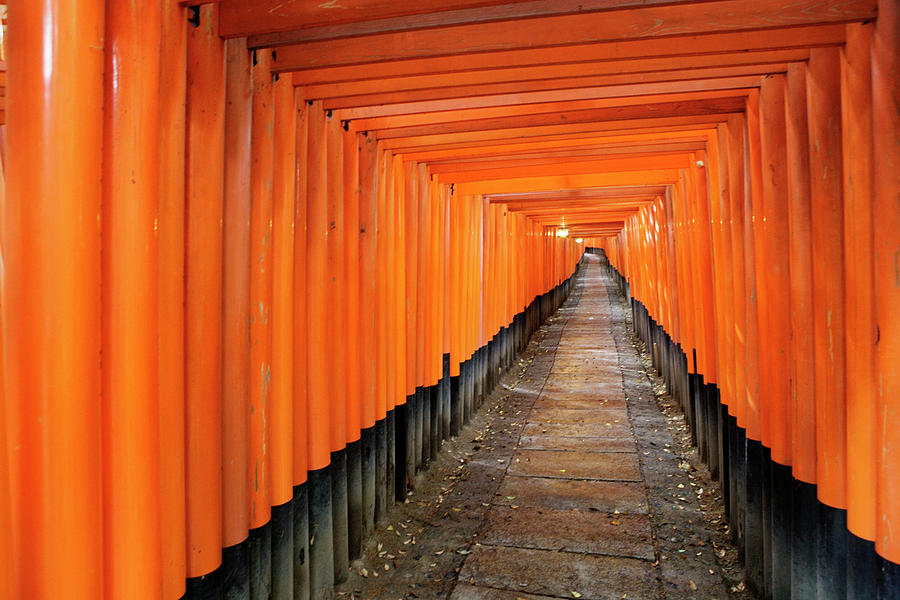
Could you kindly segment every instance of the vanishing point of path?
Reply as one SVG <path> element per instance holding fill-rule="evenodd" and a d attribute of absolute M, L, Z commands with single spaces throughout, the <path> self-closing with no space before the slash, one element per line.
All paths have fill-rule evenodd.
<path fill-rule="evenodd" d="M 590 255 L 569 299 L 537 334 L 521 358 L 459 436 L 444 444 L 442 453 L 420 477 L 415 490 L 390 512 L 351 569 L 350 581 L 338 587 L 338 597 L 364 599 L 528 600 L 545 598 L 620 599 L 709 599 L 747 598 L 716 495 L 705 471 L 693 466 L 693 452 L 683 443 L 684 429 L 679 416 L 661 410 L 667 399 L 654 396 L 654 382 L 631 337 L 629 310 L 596 257 Z"/>

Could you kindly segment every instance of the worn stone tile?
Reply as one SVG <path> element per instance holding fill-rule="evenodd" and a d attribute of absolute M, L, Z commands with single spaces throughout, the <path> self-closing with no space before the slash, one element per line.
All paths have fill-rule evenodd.
<path fill-rule="evenodd" d="M 488 515 L 484 530 L 479 536 L 479 541 L 483 544 L 640 558 L 652 561 L 655 557 L 649 516 L 640 514 L 615 514 L 575 510 L 560 510 L 532 507 L 495 506 Z M 537 522 L 541 527 L 534 527 Z"/>
<path fill-rule="evenodd" d="M 611 407 L 600 405 L 591 410 L 564 408 L 533 408 L 529 416 L 529 421 L 543 423 L 570 423 L 606 425 L 606 423 L 620 423 L 628 421 L 628 412 L 626 407 Z"/>
<path fill-rule="evenodd" d="M 514 455 L 508 471 L 510 475 L 576 479 L 614 480 L 621 481 L 642 481 L 637 455 L 629 453 L 607 453 L 570 451 L 536 450 L 518 450 Z"/>
<path fill-rule="evenodd" d="M 630 558 L 613 557 L 540 550 L 490 546 L 475 546 L 460 573 L 460 580 L 473 585 L 552 596 L 573 598 L 576 591 L 584 600 L 621 599 L 624 593 L 629 598 L 648 599 L 657 597 L 658 583 L 653 569 L 648 569 L 646 561 Z"/>
<path fill-rule="evenodd" d="M 590 437 L 618 439 L 633 437 L 630 424 L 625 422 L 607 424 L 563 423 L 528 423 L 523 430 L 523 435 L 548 435 L 564 437 Z"/>
<path fill-rule="evenodd" d="M 523 435 L 519 441 L 518 448 L 526 449 L 572 451 L 591 452 L 637 452 L 637 446 L 634 438 L 630 436 L 618 438 L 580 437 L 565 437 L 549 435 Z"/>
<path fill-rule="evenodd" d="M 507 476 L 502 481 L 497 493 L 497 502 L 503 504 L 554 508 L 562 510 L 580 509 L 604 512 L 648 513 L 647 499 L 642 484 L 630 482 L 618 482 L 587 480 L 555 479 L 539 477 Z M 516 501 L 507 501 L 509 496 L 514 496 Z"/>
<path fill-rule="evenodd" d="M 449 600 L 540 600 L 551 599 L 554 597 L 541 595 L 531 594 L 520 591 L 500 590 L 492 588 L 475 586 L 465 583 L 456 586 Z"/>

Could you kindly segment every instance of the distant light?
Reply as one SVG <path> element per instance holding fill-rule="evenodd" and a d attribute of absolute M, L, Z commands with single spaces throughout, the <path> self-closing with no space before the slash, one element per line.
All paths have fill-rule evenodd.
<path fill-rule="evenodd" d="M 577 238 L 575 241 L 580 244 L 583 243 L 583 238 Z"/>
<path fill-rule="evenodd" d="M 559 228 L 561 229 L 557 229 L 556 233 L 557 237 L 566 238 L 569 234 L 569 230 L 565 228 Z"/>

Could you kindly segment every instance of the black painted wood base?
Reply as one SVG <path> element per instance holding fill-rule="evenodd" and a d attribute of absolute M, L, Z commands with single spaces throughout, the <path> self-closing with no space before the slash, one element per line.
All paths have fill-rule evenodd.
<path fill-rule="evenodd" d="M 333 503 L 332 498 L 332 470 L 330 466 L 308 472 L 309 551 L 310 595 L 311 600 L 325 600 L 333 597 L 334 569 Z"/>
<path fill-rule="evenodd" d="M 250 530 L 248 538 L 249 542 L 248 546 L 250 589 L 250 600 L 268 600 L 271 593 L 271 579 L 272 573 L 271 564 L 272 553 L 271 528 L 269 522 L 259 527 Z"/>
<path fill-rule="evenodd" d="M 225 568 L 224 563 L 210 573 L 202 576 L 189 578 L 186 581 L 186 589 L 185 598 L 189 600 L 219 600 L 223 597 Z M 247 547 L 246 542 L 229 548 L 235 549 L 243 545 L 244 558 L 246 557 Z M 223 549 L 223 560 L 224 554 L 227 549 Z"/>
<path fill-rule="evenodd" d="M 347 502 L 348 524 L 348 546 L 349 560 L 360 558 L 363 540 L 363 510 L 362 467 L 362 443 L 360 439 L 347 444 L 346 450 L 347 462 Z"/>
<path fill-rule="evenodd" d="M 362 488 L 362 536 L 364 540 L 371 536 L 375 528 L 376 480 L 376 429 L 374 425 L 361 431 L 361 466 Z"/>
<path fill-rule="evenodd" d="M 229 600 L 247 600 L 250 596 L 249 545 L 249 538 L 238 544 L 224 548 L 222 552 L 221 581 L 223 597 Z"/>
<path fill-rule="evenodd" d="M 272 507 L 270 524 L 271 534 L 271 599 L 276 600 L 291 600 L 293 596 L 293 532 L 293 500 L 283 504 Z"/>
<path fill-rule="evenodd" d="M 332 501 L 332 531 L 334 583 L 342 583 L 349 577 L 349 543 L 347 457 L 346 448 L 331 453 Z"/>
<path fill-rule="evenodd" d="M 310 579 L 309 546 L 310 533 L 309 528 L 309 488 L 308 481 L 294 487 L 292 504 L 293 532 L 293 547 L 292 551 L 293 567 L 293 600 L 310 600 Z"/>
<path fill-rule="evenodd" d="M 377 420 L 374 428 L 375 434 L 375 523 L 382 522 L 388 508 L 387 481 L 387 453 L 386 442 L 387 436 L 385 419 Z"/>

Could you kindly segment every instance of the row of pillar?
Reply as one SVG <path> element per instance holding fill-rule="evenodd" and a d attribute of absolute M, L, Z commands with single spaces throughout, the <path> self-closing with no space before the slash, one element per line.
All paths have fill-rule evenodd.
<path fill-rule="evenodd" d="M 749 96 L 744 113 L 731 116 L 708 135 L 707 148 L 668 193 L 627 221 L 623 234 L 600 242 L 633 298 L 635 325 L 673 394 L 679 397 L 701 456 L 727 493 L 732 530 L 741 543 L 749 584 L 762 598 L 896 598 L 900 592 L 900 490 L 897 466 L 900 456 L 900 376 L 895 364 L 900 356 L 900 285 L 897 278 L 897 249 L 900 245 L 899 104 L 900 15 L 895 2 L 881 2 L 877 22 L 847 25 L 845 46 L 811 49 L 808 63 L 791 63 L 786 73 L 767 76 Z"/>

